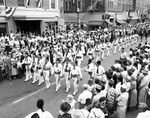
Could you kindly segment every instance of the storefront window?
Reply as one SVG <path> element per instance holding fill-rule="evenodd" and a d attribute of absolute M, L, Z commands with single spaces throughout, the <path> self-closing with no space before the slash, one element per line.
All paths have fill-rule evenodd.
<path fill-rule="evenodd" d="M 6 24 L 4 23 L 0 23 L 0 37 L 3 33 L 4 36 L 7 32 L 6 29 Z"/>
<path fill-rule="evenodd" d="M 56 7 L 56 5 L 55 0 L 51 0 L 51 9 L 55 9 Z"/>
<path fill-rule="evenodd" d="M 66 0 L 65 3 L 65 9 L 66 11 L 70 11 L 71 9 L 71 0 Z"/>
<path fill-rule="evenodd" d="M 85 8 L 85 0 L 77 0 L 77 6 L 80 10 L 84 10 Z"/>
<path fill-rule="evenodd" d="M 4 4 L 3 0 L 0 0 L 0 5 L 4 5 Z"/>
<path fill-rule="evenodd" d="M 18 6 L 25 6 L 25 1 L 23 0 L 18 0 Z"/>

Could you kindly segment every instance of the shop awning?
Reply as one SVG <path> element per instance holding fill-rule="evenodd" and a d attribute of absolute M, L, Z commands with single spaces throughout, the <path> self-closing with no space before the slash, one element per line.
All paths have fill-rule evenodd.
<path fill-rule="evenodd" d="M 102 25 L 103 23 L 103 21 L 90 21 L 89 20 L 88 25 Z"/>
<path fill-rule="evenodd" d="M 126 24 L 126 22 L 122 20 L 121 20 L 116 21 L 120 24 Z"/>
<path fill-rule="evenodd" d="M 48 21 L 53 20 L 56 18 L 48 17 L 41 17 L 27 16 L 13 16 L 13 19 L 16 20 L 50 20 Z M 57 22 L 57 19 L 56 20 Z"/>

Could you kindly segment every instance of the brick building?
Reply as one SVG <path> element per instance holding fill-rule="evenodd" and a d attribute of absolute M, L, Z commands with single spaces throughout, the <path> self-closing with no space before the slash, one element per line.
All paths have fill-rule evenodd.
<path fill-rule="evenodd" d="M 63 2 L 63 0 L 0 0 L 0 10 L 1 8 L 0 15 L 0 32 L 5 32 L 9 33 L 10 31 L 17 32 L 17 31 L 32 32 L 39 34 L 40 34 L 47 29 L 52 29 L 56 31 L 57 28 L 59 24 L 63 24 L 64 21 L 62 17 L 60 17 L 60 9 Z"/>
<path fill-rule="evenodd" d="M 77 23 L 77 8 L 80 8 L 81 11 L 79 16 L 80 20 L 81 23 L 85 23 L 90 27 L 93 29 L 92 27 L 96 26 L 100 26 L 103 25 L 104 22 L 111 23 L 109 24 L 114 23 L 115 19 L 117 19 L 117 22 L 124 23 L 125 23 L 124 21 L 128 19 L 129 15 L 129 12 L 131 12 L 133 5 L 133 0 L 97 0 L 64 0 L 64 14 L 65 23 Z M 109 16 L 111 17 L 106 17 Z M 137 16 L 136 17 L 137 19 Z"/>

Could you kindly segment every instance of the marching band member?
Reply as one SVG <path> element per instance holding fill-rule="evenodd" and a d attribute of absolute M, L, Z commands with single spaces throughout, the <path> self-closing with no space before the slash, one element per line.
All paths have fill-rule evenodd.
<path fill-rule="evenodd" d="M 110 54 L 110 52 L 111 44 L 109 40 L 108 41 L 106 45 L 108 46 L 106 46 L 107 52 L 107 58 Z"/>
<path fill-rule="evenodd" d="M 84 70 L 87 72 L 88 72 L 90 78 L 92 78 L 92 74 L 94 70 L 94 64 L 92 59 L 89 59 L 88 61 L 88 65 L 86 69 Z"/>
<path fill-rule="evenodd" d="M 31 57 L 28 55 L 27 55 L 23 62 L 24 64 L 25 62 L 26 68 L 26 79 L 24 80 L 25 82 L 31 79 L 32 79 L 31 69 L 32 65 L 32 61 L 33 61 Z"/>
<path fill-rule="evenodd" d="M 46 88 L 49 88 L 50 86 L 50 77 L 52 74 L 52 63 L 51 65 L 49 57 L 48 55 L 45 59 L 45 62 L 43 66 L 43 75 L 45 79 L 46 84 Z"/>
<path fill-rule="evenodd" d="M 38 65 L 39 59 L 36 55 L 33 61 L 32 68 L 34 72 L 33 73 L 33 80 L 32 84 L 34 84 L 37 80 L 38 82 Z"/>
<path fill-rule="evenodd" d="M 105 51 L 106 45 L 103 40 L 101 44 L 102 54 L 102 58 L 101 56 L 102 60 L 103 60 L 105 56 Z"/>
<path fill-rule="evenodd" d="M 114 50 L 113 53 L 114 55 L 117 51 L 117 47 L 118 43 L 117 39 L 113 41 Z"/>
<path fill-rule="evenodd" d="M 77 64 L 80 68 L 81 64 L 82 60 L 83 62 L 83 53 L 80 48 L 80 46 L 77 50 L 75 57 L 75 60 L 77 60 Z"/>
<path fill-rule="evenodd" d="M 81 68 L 77 65 L 77 61 L 76 60 L 73 64 L 73 67 L 71 69 L 71 76 L 74 81 L 74 90 L 73 95 L 76 95 L 78 91 L 79 83 L 80 80 L 82 80 L 82 75 Z"/>
<path fill-rule="evenodd" d="M 54 65 L 54 73 L 56 81 L 56 87 L 55 91 L 57 92 L 61 86 L 60 83 L 60 78 L 62 75 L 63 68 L 61 63 L 59 61 L 61 60 L 57 59 L 56 58 L 56 63 Z"/>
<path fill-rule="evenodd" d="M 87 52 L 87 54 L 89 58 L 89 59 L 93 59 L 94 55 L 94 50 L 90 45 L 90 47 Z"/>
<path fill-rule="evenodd" d="M 43 67 L 45 59 L 43 56 L 42 58 L 40 54 L 39 56 L 39 60 L 38 64 L 39 62 L 37 69 L 38 67 L 38 71 L 39 75 L 38 74 L 39 85 L 38 83 L 39 87 L 44 81 L 43 74 L 42 66 Z"/>
<path fill-rule="evenodd" d="M 95 46 L 95 58 L 96 60 L 100 58 L 100 52 L 101 48 L 99 44 L 97 43 Z"/>
<path fill-rule="evenodd" d="M 99 59 L 96 63 L 95 67 L 94 65 L 94 70 L 92 74 L 92 78 L 93 77 L 96 79 L 100 79 L 98 80 L 102 81 L 106 82 L 105 70 L 103 66 L 102 67 L 101 62 Z"/>
<path fill-rule="evenodd" d="M 66 94 L 68 92 L 70 88 L 70 84 L 71 74 L 70 72 L 72 67 L 71 63 L 68 61 L 71 61 L 67 58 L 66 57 L 63 70 L 65 75 L 66 83 Z"/>

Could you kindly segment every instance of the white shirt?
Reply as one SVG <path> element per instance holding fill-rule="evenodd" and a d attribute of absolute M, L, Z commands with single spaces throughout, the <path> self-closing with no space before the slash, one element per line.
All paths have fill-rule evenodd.
<path fill-rule="evenodd" d="M 40 117 L 41 118 L 54 118 L 51 114 L 50 112 L 46 111 L 43 112 L 39 109 L 38 111 L 30 113 L 29 115 L 24 118 L 31 118 L 33 114 L 37 113 Z"/>
<path fill-rule="evenodd" d="M 74 66 L 72 66 L 71 70 L 71 74 L 74 75 L 79 75 L 80 77 L 81 79 L 82 77 L 82 75 L 81 68 L 77 66 L 76 65 L 74 69 Z"/>
<path fill-rule="evenodd" d="M 87 97 L 88 98 L 91 99 L 92 97 L 92 93 L 90 92 L 91 91 L 85 90 L 79 95 L 78 100 L 78 102 L 82 103 L 80 104 L 85 104 L 86 102 Z"/>
<path fill-rule="evenodd" d="M 98 108 L 92 108 L 89 115 L 89 118 L 105 118 L 105 116 L 103 112 L 101 112 L 103 111 Z"/>

